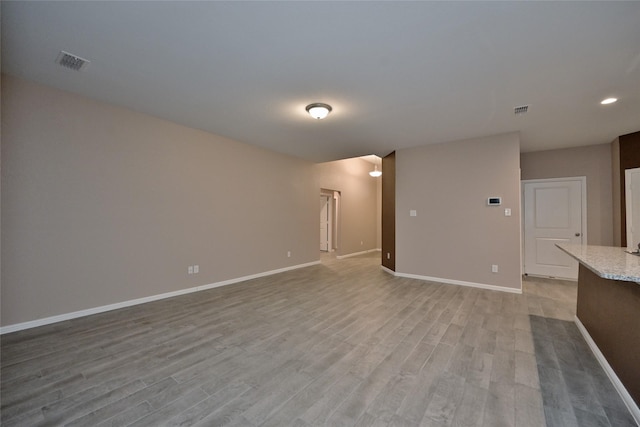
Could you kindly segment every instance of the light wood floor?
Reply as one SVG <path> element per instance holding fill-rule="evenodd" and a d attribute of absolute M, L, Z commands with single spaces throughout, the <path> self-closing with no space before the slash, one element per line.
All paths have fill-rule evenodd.
<path fill-rule="evenodd" d="M 388 426 L 545 426 L 545 415 L 530 316 L 572 321 L 575 311 L 576 284 L 550 281 L 526 281 L 523 296 L 393 277 L 380 270 L 378 253 L 339 260 L 324 255 L 322 265 L 2 336 L 1 346 L 1 420 L 3 426 L 69 425 L 74 426 L 219 426 Z"/>

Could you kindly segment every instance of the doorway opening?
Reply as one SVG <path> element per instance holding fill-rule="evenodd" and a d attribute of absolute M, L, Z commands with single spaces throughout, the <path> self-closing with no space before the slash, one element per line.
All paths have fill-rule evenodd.
<path fill-rule="evenodd" d="M 340 192 L 329 189 L 321 189 L 320 196 L 320 251 L 327 253 L 336 251 L 339 246 L 339 220 L 340 198 Z"/>

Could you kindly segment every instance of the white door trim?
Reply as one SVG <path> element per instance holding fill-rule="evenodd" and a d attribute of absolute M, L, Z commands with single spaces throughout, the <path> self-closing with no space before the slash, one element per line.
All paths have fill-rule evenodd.
<path fill-rule="evenodd" d="M 525 269 L 525 251 L 524 253 L 525 245 L 525 205 L 524 207 L 525 199 L 524 194 L 525 188 L 525 184 L 536 183 L 546 183 L 572 181 L 581 181 L 581 191 L 582 195 L 581 200 L 581 232 L 583 245 L 588 245 L 587 226 L 587 180 L 586 176 L 578 176 L 576 177 L 565 177 L 555 178 L 539 179 L 521 180 L 521 239 L 522 245 L 521 254 L 521 270 L 524 275 Z"/>

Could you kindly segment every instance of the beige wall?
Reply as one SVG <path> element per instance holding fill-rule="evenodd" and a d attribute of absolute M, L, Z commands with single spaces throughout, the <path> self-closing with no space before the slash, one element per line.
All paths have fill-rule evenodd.
<path fill-rule="evenodd" d="M 406 274 L 508 288 L 521 289 L 520 250 L 520 204 L 519 137 L 516 133 L 484 138 L 432 145 L 396 151 L 396 273 Z M 486 201 L 489 196 L 502 196 L 503 205 L 499 207 L 488 207 Z M 493 263 L 499 266 L 499 273 L 491 273 Z M 512 216 L 505 217 L 504 208 L 511 208 Z M 409 210 L 417 210 L 417 216 L 411 218 Z"/>
<path fill-rule="evenodd" d="M 609 246 L 613 244 L 612 165 L 611 144 L 602 144 L 598 145 L 527 153 L 521 153 L 522 180 L 586 176 L 587 182 L 587 244 Z"/>
<path fill-rule="evenodd" d="M 359 158 L 316 164 L 314 169 L 319 196 L 321 188 L 341 192 L 338 228 L 338 244 L 337 255 L 346 255 L 379 248 L 377 235 L 379 214 L 378 213 L 378 178 L 371 177 L 368 173 L 372 168 L 372 164 Z"/>
<path fill-rule="evenodd" d="M 1 322 L 3 326 L 198 286 L 318 260 L 318 188 L 311 163 L 272 152 L 4 75 L 2 83 L 2 307 Z M 359 231 L 369 248 L 374 244 L 375 226 Z M 187 265 L 199 264 L 201 273 L 187 276 Z M 350 196 L 351 186 L 344 187 L 345 194 Z"/>

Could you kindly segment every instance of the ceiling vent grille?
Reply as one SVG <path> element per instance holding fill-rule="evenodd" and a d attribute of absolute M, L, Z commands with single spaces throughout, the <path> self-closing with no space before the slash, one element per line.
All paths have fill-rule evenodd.
<path fill-rule="evenodd" d="M 77 71 L 85 70 L 90 63 L 90 61 L 64 51 L 61 51 L 56 59 L 56 63 L 66 68 Z"/>
<path fill-rule="evenodd" d="M 516 115 L 520 115 L 524 114 L 528 112 L 529 105 L 524 105 L 522 106 L 518 106 L 514 108 L 514 114 Z"/>

